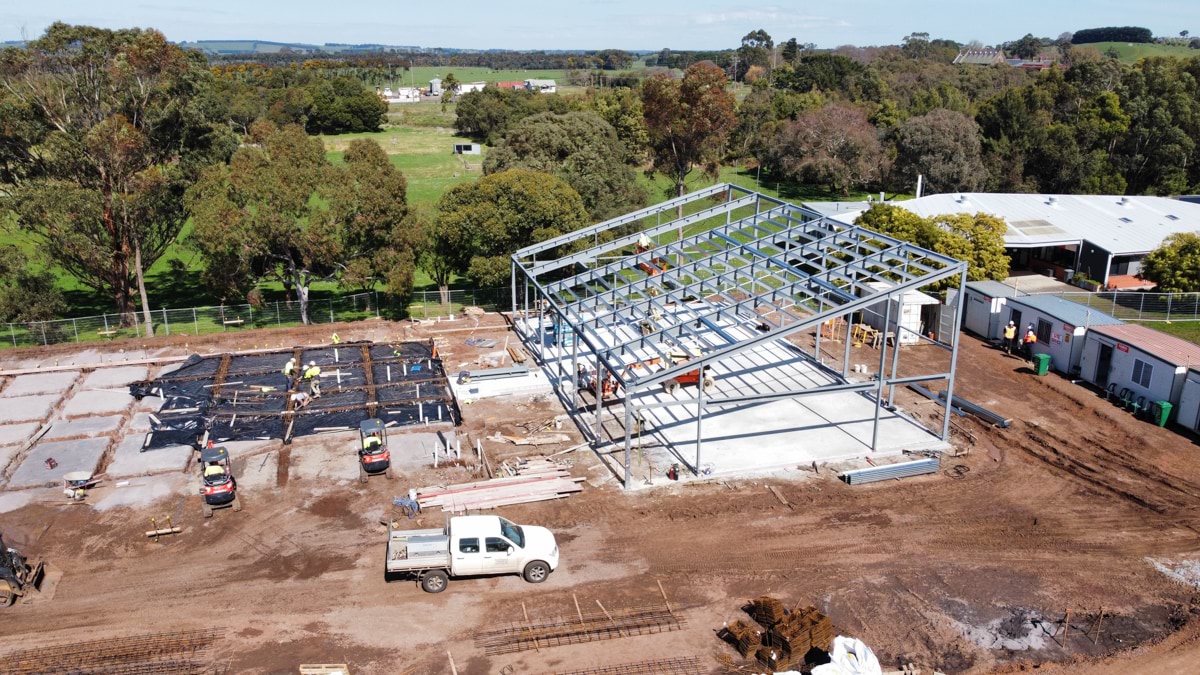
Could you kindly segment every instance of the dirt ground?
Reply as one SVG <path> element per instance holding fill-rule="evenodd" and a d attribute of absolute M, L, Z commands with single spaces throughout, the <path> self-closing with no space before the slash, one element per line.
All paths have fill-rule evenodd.
<path fill-rule="evenodd" d="M 1008 429 L 993 429 L 969 418 L 955 418 L 955 445 L 968 454 L 943 459 L 943 473 L 884 484 L 848 487 L 829 472 L 790 471 L 776 478 L 695 482 L 624 494 L 588 450 L 570 453 L 574 475 L 588 478 L 583 492 L 564 500 L 502 508 L 511 520 L 550 527 L 558 536 L 563 565 L 543 586 L 503 577 L 453 581 L 445 594 L 427 595 L 410 582 L 384 583 L 382 563 L 391 497 L 425 485 L 469 480 L 469 467 L 427 468 L 363 485 L 324 473 L 321 463 L 354 462 L 346 435 L 300 439 L 280 456 L 276 443 L 234 465 L 245 480 L 243 512 L 221 511 L 206 522 L 191 487 L 149 507 L 104 509 L 64 505 L 49 489 L 26 507 L 0 514 L 5 541 L 47 561 L 63 573 L 52 594 L 2 611 L 3 649 L 40 647 L 168 630 L 226 628 L 212 655 L 214 673 L 296 673 L 298 663 L 349 663 L 354 674 L 451 673 L 473 674 L 566 672 L 663 658 L 698 656 L 708 672 L 755 672 L 714 634 L 752 597 L 770 593 L 790 604 L 814 605 L 829 615 L 840 633 L 862 638 L 889 668 L 910 662 L 952 673 L 1014 672 L 1035 668 L 1050 673 L 1186 673 L 1200 657 L 1200 593 L 1194 585 L 1200 565 L 1200 471 L 1193 439 L 1134 419 L 1090 390 L 1055 375 L 1036 378 L 1023 361 L 964 337 L 957 392 L 1014 420 Z M 576 602 L 587 612 L 663 605 L 659 581 L 682 630 L 489 656 L 474 640 L 483 629 L 576 616 Z M 335 326 L 344 340 L 441 336 L 448 371 L 477 356 L 462 340 L 472 335 L 504 339 L 504 320 L 492 314 L 474 329 L 470 322 L 406 328 L 380 321 Z M 492 434 L 524 435 L 519 423 L 548 419 L 564 411 L 550 398 L 515 397 L 466 405 L 464 431 L 473 439 Z M 331 327 L 192 339 L 189 349 L 233 350 L 268 341 L 321 342 Z M 484 441 L 494 464 L 510 457 L 552 453 L 578 442 L 574 428 L 571 442 L 534 448 Z M 941 423 L 937 406 L 908 392 L 897 392 L 897 403 L 929 425 Z M 153 518 L 168 514 L 184 532 L 155 542 L 143 536 Z M 900 368 L 947 358 L 929 346 L 903 349 Z M 411 526 L 439 527 L 445 515 L 426 511 Z M 878 351 L 862 347 L 853 362 L 878 360 Z M 29 356 L 6 352 L 4 365 Z M 170 345 L 157 353 L 182 353 L 183 345 Z M 1068 611 L 1072 618 L 1065 638 L 1060 634 Z"/>

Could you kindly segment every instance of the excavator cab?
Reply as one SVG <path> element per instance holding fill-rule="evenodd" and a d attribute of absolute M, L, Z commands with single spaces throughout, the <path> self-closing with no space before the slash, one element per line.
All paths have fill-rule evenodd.
<path fill-rule="evenodd" d="M 383 474 L 386 478 L 391 479 L 393 475 L 390 465 L 390 452 L 387 445 L 386 428 L 380 419 L 371 418 L 361 422 L 359 430 L 360 434 L 358 453 L 359 461 L 359 481 L 366 484 L 369 476 Z"/>
<path fill-rule="evenodd" d="M 237 485 L 232 469 L 228 452 L 226 448 L 219 446 L 202 448 L 199 462 L 201 469 L 201 484 L 200 493 L 203 499 L 203 511 L 205 519 L 212 517 L 214 509 L 232 507 L 234 511 L 241 511 L 241 504 L 237 494 Z"/>
<path fill-rule="evenodd" d="M 0 608 L 7 607 L 32 590 L 39 590 L 45 575 L 45 565 L 43 561 L 32 565 L 16 549 L 8 548 L 0 536 Z"/>

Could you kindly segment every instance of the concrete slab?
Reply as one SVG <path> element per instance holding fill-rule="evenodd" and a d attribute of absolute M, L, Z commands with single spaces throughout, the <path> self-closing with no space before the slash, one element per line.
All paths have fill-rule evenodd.
<path fill-rule="evenodd" d="M 151 431 L 151 421 L 149 412 L 136 412 L 132 417 L 129 424 L 126 429 L 129 432 L 145 433 Z"/>
<path fill-rule="evenodd" d="M 25 443 L 40 428 L 41 424 L 36 422 L 5 425 L 0 425 L 0 447 L 5 446 L 16 446 Z"/>
<path fill-rule="evenodd" d="M 8 482 L 6 487 L 10 488 L 32 487 L 44 485 L 54 486 L 60 484 L 64 474 L 74 471 L 94 471 L 109 442 L 109 438 L 92 438 L 83 440 L 48 442 L 39 442 L 21 463 Z M 45 465 L 45 459 L 54 457 L 58 465 L 55 469 L 48 469 Z"/>
<path fill-rule="evenodd" d="M 876 408 L 874 399 L 860 392 L 837 392 L 762 403 L 719 406 L 708 403 L 699 432 L 702 439 L 697 467 L 702 473 L 719 475 L 760 474 L 812 464 L 897 455 L 906 450 L 944 449 L 948 445 L 914 421 L 898 413 L 880 409 L 878 431 L 874 427 Z M 710 365 L 717 384 L 706 400 L 805 390 L 847 382 L 838 375 L 826 370 L 789 342 L 780 340 L 720 359 Z M 688 385 L 669 395 L 659 386 L 637 394 L 631 403 L 644 419 L 641 441 L 645 451 L 635 451 L 634 488 L 641 485 L 648 466 L 660 477 L 672 463 L 692 467 L 697 463 L 697 434 L 695 388 Z M 540 348 L 548 380 L 570 380 L 572 350 L 547 345 Z M 753 325 L 733 317 L 717 320 L 722 333 L 740 340 L 760 336 Z M 633 341 L 639 336 L 633 327 L 619 324 L 596 330 L 597 338 L 608 344 Z M 702 329 L 693 346 L 702 351 L 722 346 L 725 340 L 712 329 Z M 609 404 L 605 414 L 606 424 L 612 425 L 612 414 L 620 425 L 625 413 L 620 401 Z M 868 382 L 870 372 L 850 378 L 849 383 Z M 647 408 L 643 406 L 679 400 L 678 406 Z M 536 325 L 525 326 L 518 322 L 518 331 L 537 334 Z M 648 362 L 657 355 L 648 348 L 638 355 Z M 580 345 L 579 359 L 586 363 L 590 354 Z M 686 316 L 697 309 L 686 305 L 678 310 Z M 610 425 L 609 433 L 624 434 Z M 615 455 L 623 462 L 623 453 L 618 449 Z"/>
<path fill-rule="evenodd" d="M 123 366 L 97 369 L 85 377 L 81 387 L 86 388 L 109 388 L 127 390 L 127 385 L 133 382 L 145 380 L 148 375 L 148 367 L 143 365 L 136 366 Z"/>
<path fill-rule="evenodd" d="M 0 424 L 6 424 L 18 422 L 41 421 L 45 420 L 61 397 L 61 394 L 38 395 L 4 398 L 3 403 L 0 407 Z"/>
<path fill-rule="evenodd" d="M 358 432 L 337 432 L 296 438 L 293 442 L 289 470 L 289 478 L 310 479 L 356 481 L 359 475 L 355 447 L 358 440 Z"/>
<path fill-rule="evenodd" d="M 19 509 L 35 501 L 39 496 L 39 492 L 31 490 L 23 490 L 0 493 L 0 513 L 5 513 Z"/>
<path fill-rule="evenodd" d="M 174 446 L 140 452 L 145 439 L 144 434 L 134 434 L 123 439 L 117 446 L 112 460 L 106 472 L 110 477 L 119 478 L 174 471 L 183 472 L 193 452 L 192 446 Z"/>
<path fill-rule="evenodd" d="M 257 492 L 261 494 L 266 494 L 275 490 L 277 485 L 278 451 L 273 450 L 263 455 L 247 458 L 240 467 L 235 466 L 235 476 L 238 482 L 239 491 L 244 491 L 251 494 Z"/>
<path fill-rule="evenodd" d="M 35 394 L 60 393 L 65 392 L 72 384 L 78 375 L 78 371 L 65 371 L 22 375 L 14 377 L 4 389 L 2 395 L 5 398 Z"/>
<path fill-rule="evenodd" d="M 198 499 L 193 490 L 194 486 L 193 478 L 181 473 L 131 479 L 128 484 L 120 487 L 113 485 L 94 492 L 88 498 L 92 508 L 103 512 L 117 507 L 134 508 L 145 507 L 165 499 L 171 499 L 171 510 L 180 495 L 192 495 L 193 499 Z"/>
<path fill-rule="evenodd" d="M 0 447 L 0 476 L 2 476 L 4 470 L 12 461 L 16 456 L 19 450 L 21 449 L 20 446 L 10 446 L 6 447 Z M 4 483 L 2 477 L 0 477 L 0 484 Z"/>
<path fill-rule="evenodd" d="M 90 437 L 109 436 L 119 428 L 123 418 L 117 414 L 113 416 L 89 417 L 67 420 L 56 421 L 44 437 L 47 440 L 85 436 Z"/>
<path fill-rule="evenodd" d="M 76 392 L 64 406 L 62 414 L 66 417 L 74 417 L 100 415 L 110 413 L 123 412 L 129 408 L 134 401 L 132 397 L 108 391 L 85 391 Z"/>

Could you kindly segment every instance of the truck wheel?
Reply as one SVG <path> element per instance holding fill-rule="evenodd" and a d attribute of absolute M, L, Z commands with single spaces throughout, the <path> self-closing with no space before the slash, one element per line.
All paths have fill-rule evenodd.
<path fill-rule="evenodd" d="M 364 467 L 360 461 L 359 466 L 359 482 L 364 484 L 368 482 L 368 475 Z"/>
<path fill-rule="evenodd" d="M 542 561 L 534 561 L 527 564 L 524 569 L 523 574 L 524 579 L 529 583 L 542 583 L 548 578 L 550 571 L 548 564 Z"/>
<path fill-rule="evenodd" d="M 677 381 L 671 380 L 663 383 L 664 389 L 667 394 L 673 394 L 678 385 Z"/>
<path fill-rule="evenodd" d="M 242 505 L 239 497 L 234 497 L 233 504 L 233 510 L 236 512 L 240 512 L 242 509 Z"/>
<path fill-rule="evenodd" d="M 4 608 L 12 605 L 15 601 L 16 595 L 8 591 L 0 590 L 0 608 Z"/>
<path fill-rule="evenodd" d="M 392 470 L 390 467 L 385 471 L 385 475 L 386 479 L 390 480 L 394 478 L 394 475 Z"/>
<path fill-rule="evenodd" d="M 703 383 L 703 388 L 706 393 L 711 392 L 715 386 L 715 381 L 711 378 L 706 378 Z"/>
<path fill-rule="evenodd" d="M 423 575 L 421 579 L 421 586 L 424 591 L 430 593 L 439 593 L 445 590 L 448 584 L 448 576 L 444 571 L 438 570 L 433 570 Z"/>

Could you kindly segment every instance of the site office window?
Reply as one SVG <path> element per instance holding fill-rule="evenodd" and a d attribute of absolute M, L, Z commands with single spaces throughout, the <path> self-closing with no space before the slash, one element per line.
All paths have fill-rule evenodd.
<path fill-rule="evenodd" d="M 1133 374 L 1132 379 L 1134 383 L 1144 388 L 1149 388 L 1152 377 L 1153 369 L 1153 365 L 1139 359 L 1135 359 L 1133 369 Z"/>
<path fill-rule="evenodd" d="M 1042 344 L 1049 345 L 1051 339 L 1052 327 L 1052 323 L 1043 319 L 1039 319 L 1036 331 L 1037 342 Z"/>

